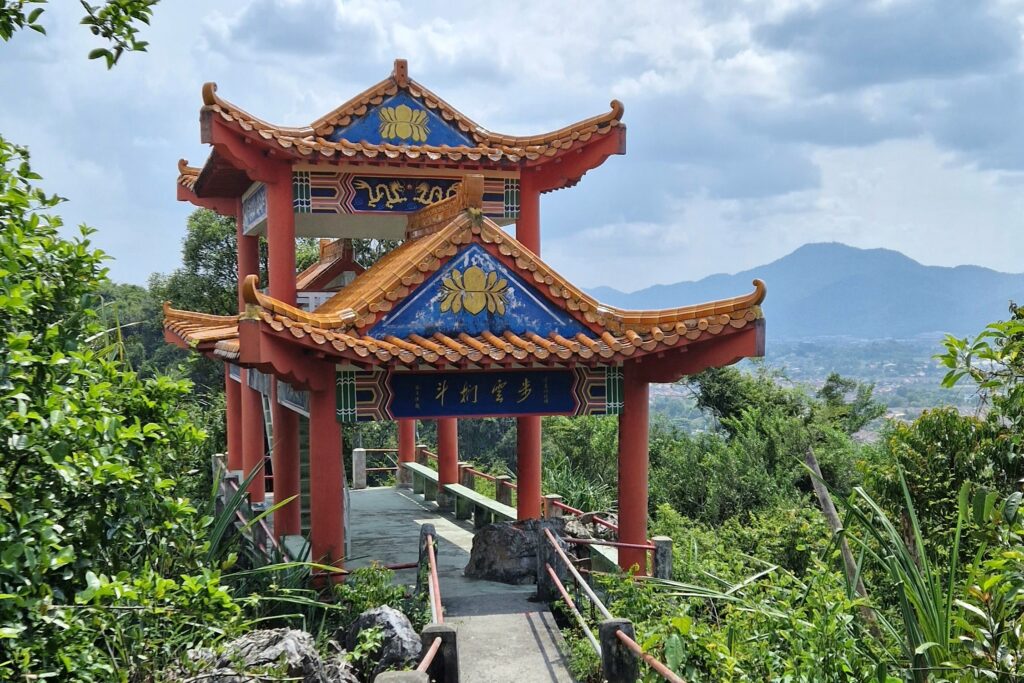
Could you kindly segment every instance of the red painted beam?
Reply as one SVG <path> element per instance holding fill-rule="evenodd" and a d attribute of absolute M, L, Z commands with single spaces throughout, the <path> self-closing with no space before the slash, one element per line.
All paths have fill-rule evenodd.
<path fill-rule="evenodd" d="M 646 356 L 633 361 L 627 361 L 624 367 L 631 367 L 637 376 L 647 382 L 660 383 L 670 383 L 713 367 L 722 367 L 735 363 L 744 358 L 764 356 L 765 340 L 765 326 L 762 318 L 738 330 L 730 328 L 704 341 L 689 344 L 678 349 L 668 349 L 659 357 Z"/>
<path fill-rule="evenodd" d="M 201 114 L 201 142 L 213 145 L 218 152 L 238 169 L 245 172 L 252 180 L 270 184 L 284 179 L 280 176 L 282 167 L 288 168 L 290 182 L 290 166 L 270 159 L 266 150 L 258 143 L 254 143 L 226 125 L 214 111 L 204 110 Z"/>
<path fill-rule="evenodd" d="M 239 323 L 239 364 L 249 367 L 254 367 L 273 375 L 294 386 L 312 391 L 333 389 L 335 381 L 332 363 L 315 362 L 315 359 L 294 343 L 295 339 L 284 338 L 264 330 L 260 320 L 242 319 Z M 331 367 L 331 372 L 322 371 L 326 367 Z"/>
<path fill-rule="evenodd" d="M 208 209 L 226 217 L 234 217 L 236 214 L 237 198 L 215 197 L 203 198 L 199 197 L 191 190 L 178 184 L 177 189 L 177 200 L 188 202 L 198 207 Z"/>
<path fill-rule="evenodd" d="M 554 157 L 535 160 L 524 167 L 521 173 L 521 187 L 524 182 L 534 182 L 541 192 L 547 192 L 571 186 L 578 182 L 586 172 L 599 166 L 610 156 L 626 153 L 626 128 L 620 125 L 610 132 L 582 146 L 572 148 Z M 531 176 L 536 180 L 526 181 Z"/>

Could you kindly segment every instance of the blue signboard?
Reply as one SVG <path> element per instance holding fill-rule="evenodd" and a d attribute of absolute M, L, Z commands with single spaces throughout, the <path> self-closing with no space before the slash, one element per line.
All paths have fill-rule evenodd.
<path fill-rule="evenodd" d="M 339 371 L 336 384 L 338 422 L 353 422 L 391 420 L 406 418 L 430 419 L 446 417 L 482 417 L 536 415 L 586 415 L 619 414 L 622 406 L 621 390 L 622 376 L 620 367 L 578 368 L 563 369 L 405 372 Z"/>
<path fill-rule="evenodd" d="M 332 141 L 345 140 L 351 142 L 364 142 L 372 144 L 388 143 L 396 145 L 467 146 L 474 147 L 475 143 L 462 131 L 406 92 L 401 91 L 369 110 L 365 114 L 345 127 L 333 131 L 327 138 Z"/>
<path fill-rule="evenodd" d="M 392 398 L 389 408 L 394 417 L 419 417 L 489 415 L 568 414 L 575 412 L 576 404 L 572 391 L 574 378 L 571 370 L 540 370 L 536 371 L 437 373 L 393 373 L 389 382 Z"/>
<path fill-rule="evenodd" d="M 369 332 L 370 336 L 381 338 L 391 335 L 403 338 L 415 333 L 428 338 L 439 332 L 456 338 L 462 332 L 475 336 L 487 331 L 499 336 L 508 331 L 518 335 L 532 332 L 547 338 L 553 331 L 569 339 L 580 333 L 593 337 L 593 333 L 566 312 L 541 295 L 518 275 L 478 244 L 472 244 L 464 248 L 417 288 L 392 311 L 386 314 Z"/>

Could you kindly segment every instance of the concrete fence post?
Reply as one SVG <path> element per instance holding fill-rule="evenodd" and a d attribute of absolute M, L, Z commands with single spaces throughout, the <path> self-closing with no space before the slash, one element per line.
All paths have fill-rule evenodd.
<path fill-rule="evenodd" d="M 459 484 L 475 491 L 475 477 L 471 471 L 468 471 L 473 468 L 471 463 L 464 461 L 459 461 L 458 465 L 459 477 Z"/>
<path fill-rule="evenodd" d="M 673 542 L 670 537 L 662 536 L 655 536 L 652 540 L 655 547 L 652 572 L 655 578 L 666 579 L 672 579 L 673 575 Z"/>
<path fill-rule="evenodd" d="M 429 559 L 427 551 L 428 536 L 434 539 L 436 545 L 436 530 L 433 524 L 426 523 L 420 526 L 420 530 L 418 544 L 418 570 L 415 590 L 418 594 L 421 590 L 427 590 L 427 586 L 423 584 L 426 574 L 429 574 Z"/>
<path fill-rule="evenodd" d="M 544 517 L 547 519 L 563 517 L 563 510 L 554 503 L 561 503 L 562 496 L 555 494 L 546 494 L 544 497 Z"/>
<path fill-rule="evenodd" d="M 367 489 L 366 458 L 366 450 L 363 448 L 354 448 L 352 452 L 353 472 L 353 480 L 352 489 Z"/>
<path fill-rule="evenodd" d="M 513 480 L 507 475 L 498 475 L 495 479 L 495 494 L 496 500 L 500 503 L 511 506 L 512 504 L 512 489 L 509 485 Z"/>
<path fill-rule="evenodd" d="M 442 641 L 440 648 L 431 665 L 428 669 L 430 680 L 440 683 L 459 683 L 459 667 L 456 634 L 455 628 L 449 625 L 432 623 L 427 625 L 421 633 L 422 650 L 424 654 L 431 646 L 435 638 L 440 637 Z"/>
<path fill-rule="evenodd" d="M 601 649 L 601 663 L 603 680 L 609 683 L 635 683 L 639 678 L 639 659 L 616 637 L 616 632 L 620 630 L 626 635 L 635 640 L 635 632 L 632 622 L 626 619 L 609 619 L 601 622 L 599 626 L 599 641 Z"/>
<path fill-rule="evenodd" d="M 561 594 L 547 570 L 549 564 L 561 582 L 565 585 L 568 575 L 568 571 L 558 554 L 551 544 L 545 532 L 546 529 L 551 530 L 557 541 L 559 540 L 557 534 L 549 522 L 542 520 L 537 522 L 536 548 L 537 552 L 537 569 L 536 580 L 538 601 L 551 602 L 560 598 Z"/>
<path fill-rule="evenodd" d="M 427 446 L 422 444 L 416 446 L 415 462 L 420 465 L 429 466 L 429 462 L 426 454 Z"/>

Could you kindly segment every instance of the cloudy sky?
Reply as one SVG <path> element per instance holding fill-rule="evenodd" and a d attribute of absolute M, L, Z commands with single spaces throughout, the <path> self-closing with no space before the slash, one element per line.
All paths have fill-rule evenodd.
<path fill-rule="evenodd" d="M 48 189 L 67 197 L 64 219 L 100 228 L 94 241 L 111 255 L 114 279 L 143 284 L 151 272 L 175 268 L 189 206 L 175 202 L 176 161 L 182 157 L 201 164 L 208 151 L 199 143 L 198 116 L 201 83 L 216 80 L 221 95 L 268 121 L 303 126 L 388 74 L 394 57 L 408 58 L 410 75 L 491 130 L 516 134 L 545 132 L 605 110 L 613 97 L 625 102 L 629 152 L 588 174 L 576 188 L 545 196 L 542 202 L 543 255 L 553 266 L 583 286 L 608 285 L 627 290 L 739 270 L 783 256 L 803 243 L 825 241 L 897 249 L 928 265 L 975 263 L 1006 271 L 1024 272 L 1024 3 L 953 0 L 680 2 L 417 2 L 318 0 L 165 0 L 156 8 L 147 54 L 128 54 L 112 72 L 84 58 L 95 41 L 80 25 L 78 2 L 56 0 L 47 12 L 48 38 L 27 31 L 0 47 L 0 132 L 30 149 Z"/>

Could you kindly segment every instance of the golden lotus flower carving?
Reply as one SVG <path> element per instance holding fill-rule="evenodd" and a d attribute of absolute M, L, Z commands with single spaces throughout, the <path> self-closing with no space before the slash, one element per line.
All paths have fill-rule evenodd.
<path fill-rule="evenodd" d="M 419 109 L 413 109 L 403 103 L 395 107 L 382 107 L 379 112 L 380 123 L 379 130 L 381 137 L 387 139 L 412 140 L 416 142 L 425 142 L 430 131 L 427 122 L 427 114 L 425 110 Z"/>
<path fill-rule="evenodd" d="M 506 309 L 508 289 L 508 280 L 499 277 L 496 271 L 485 272 L 477 266 L 470 266 L 464 273 L 455 268 L 442 280 L 441 287 L 443 296 L 440 307 L 441 312 L 459 313 L 463 309 L 476 316 L 486 308 L 488 312 L 503 315 Z"/>

